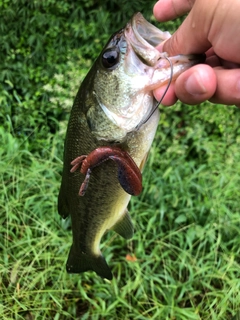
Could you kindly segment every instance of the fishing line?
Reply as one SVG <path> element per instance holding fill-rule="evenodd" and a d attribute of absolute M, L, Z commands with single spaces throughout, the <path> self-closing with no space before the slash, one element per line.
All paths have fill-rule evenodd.
<path fill-rule="evenodd" d="M 144 124 L 148 121 L 157 109 L 161 103 L 167 92 L 169 88 L 172 81 L 173 75 L 173 66 L 172 61 L 167 57 L 163 57 L 169 62 L 170 66 L 170 78 L 167 86 L 160 100 L 161 101 L 158 101 L 156 105 L 147 118 L 148 119 L 146 119 L 141 123 L 137 126 L 137 130 Z"/>

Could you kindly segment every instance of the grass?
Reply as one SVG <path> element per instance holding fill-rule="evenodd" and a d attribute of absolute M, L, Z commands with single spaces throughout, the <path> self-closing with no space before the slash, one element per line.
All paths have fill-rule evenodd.
<path fill-rule="evenodd" d="M 29 139 L 21 140 L 0 128 L 0 177 L 2 189 L 0 196 L 0 295 L 0 311 L 2 319 L 142 319 L 197 319 L 232 319 L 240 306 L 240 235 L 239 231 L 240 221 L 239 208 L 240 160 L 238 126 L 235 108 L 219 108 L 216 117 L 216 106 L 203 106 L 198 115 L 195 107 L 177 105 L 173 110 L 164 108 L 158 131 L 144 174 L 144 190 L 140 197 L 132 198 L 129 208 L 136 229 L 134 238 L 127 242 L 111 231 L 105 236 L 102 243 L 102 250 L 113 271 L 114 279 L 110 282 L 102 279 L 90 271 L 80 275 L 68 275 L 65 270 L 66 260 L 71 243 L 71 233 L 64 225 L 58 215 L 56 206 L 62 166 L 62 154 L 63 130 L 47 138 L 44 151 L 40 154 L 28 152 Z M 211 132 L 206 132 L 210 125 L 211 121 Z M 185 121 L 179 125 L 179 119 Z"/>
<path fill-rule="evenodd" d="M 54 34 L 66 36 L 65 27 L 72 26 L 77 30 L 102 30 L 102 32 L 86 32 L 86 39 L 78 35 L 74 38 L 79 48 L 73 50 L 69 43 L 63 46 L 59 40 L 58 54 L 51 41 L 44 44 L 41 48 L 57 57 L 63 49 L 66 63 L 57 65 L 58 71 L 54 76 L 47 69 L 42 73 L 41 59 L 26 68 L 25 60 L 29 54 L 28 41 L 18 41 L 14 34 L 19 34 L 19 23 L 11 25 L 13 11 L 20 15 L 28 10 L 35 13 L 35 7 L 23 10 L 19 7 L 6 11 L 10 18 L 6 28 L 11 30 L 10 37 L 13 41 L 5 41 L 6 46 L 17 41 L 18 49 L 10 48 L 10 54 L 6 55 L 12 62 L 4 68 L 14 76 L 1 85 L 0 102 L 0 118 L 5 120 L 0 126 L 0 319 L 7 320 L 79 319 L 108 320 L 116 319 L 136 320 L 154 319 L 161 320 L 232 320 L 240 308 L 240 212 L 239 207 L 240 191 L 240 124 L 239 109 L 207 104 L 192 107 L 178 104 L 171 108 L 163 108 L 158 130 L 143 176 L 143 191 L 140 196 L 132 198 L 129 209 L 135 228 L 135 235 L 131 241 L 126 241 L 113 232 L 106 233 L 102 242 L 102 250 L 115 276 L 111 282 L 102 279 L 92 272 L 76 275 L 67 274 L 65 266 L 72 239 L 71 232 L 66 223 L 61 220 L 57 212 L 57 201 L 62 169 L 63 143 L 66 127 L 65 119 L 80 82 L 95 59 L 111 28 L 117 23 L 123 23 L 124 17 L 135 8 L 145 13 L 152 11 L 150 3 L 138 1 L 121 3 L 121 10 L 116 11 L 113 2 L 109 2 L 117 19 L 111 19 L 108 2 L 100 11 L 95 2 L 87 1 L 85 6 L 76 7 L 76 19 L 71 11 L 60 32 L 55 32 L 61 24 L 62 14 L 49 30 L 55 40 Z M 78 10 L 88 14 L 90 23 L 78 18 Z M 166 24 L 164 29 L 175 30 L 177 26 L 176 21 Z M 28 39 L 34 29 L 27 28 L 21 39 Z M 18 21 L 26 25 L 26 18 L 23 14 Z M 29 14 L 35 17 L 42 23 L 42 15 Z M 56 65 L 48 54 L 48 65 Z M 97 15 L 89 11 L 88 6 L 97 11 Z M 29 87 L 18 85 L 24 80 Z M 46 6 L 50 10 L 52 4 L 51 0 Z M 38 32 L 35 38 L 41 40 Z M 140 9 L 146 3 L 146 9 Z M 38 99 L 46 96 L 45 100 Z"/>

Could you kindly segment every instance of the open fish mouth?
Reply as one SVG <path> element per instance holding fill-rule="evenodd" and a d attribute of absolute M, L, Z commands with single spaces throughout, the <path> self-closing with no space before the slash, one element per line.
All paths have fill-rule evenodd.
<path fill-rule="evenodd" d="M 164 32 L 160 30 L 156 27 L 150 23 L 143 17 L 141 13 L 136 13 L 132 18 L 130 22 L 126 28 L 125 35 L 129 40 L 135 52 L 144 62 L 146 64 L 150 66 L 155 66 L 156 62 L 160 59 L 162 54 L 155 48 L 158 45 L 162 42 L 170 38 L 172 36 L 168 31 Z"/>
<path fill-rule="evenodd" d="M 156 48 L 157 46 L 171 37 L 171 34 L 167 31 L 162 31 L 150 23 L 138 12 L 132 18 L 130 22 L 127 26 L 125 30 L 125 35 L 128 39 L 132 47 L 139 58 L 147 65 L 156 68 L 160 68 L 169 67 L 169 62 L 164 59 L 169 54 L 159 52 Z M 173 64 L 181 64 L 186 65 L 186 68 L 188 68 L 192 65 L 206 61 L 205 60 L 205 54 L 193 55 L 195 54 L 183 55 L 179 54 L 179 55 L 173 57 L 169 57 Z"/>

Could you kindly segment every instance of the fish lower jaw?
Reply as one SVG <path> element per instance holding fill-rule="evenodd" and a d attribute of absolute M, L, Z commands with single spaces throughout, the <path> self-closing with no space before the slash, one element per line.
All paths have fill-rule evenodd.
<path fill-rule="evenodd" d="M 183 56 L 177 56 L 175 57 L 169 57 L 169 60 L 171 60 L 172 66 L 172 72 L 171 70 L 171 66 L 168 61 L 164 62 L 160 61 L 158 66 L 155 66 L 156 68 L 153 74 L 153 76 L 151 80 L 151 84 L 149 87 L 149 89 L 153 90 L 157 88 L 162 85 L 166 84 L 169 81 L 173 81 L 182 73 L 194 65 L 195 65 L 195 62 L 188 59 L 187 57 Z"/>

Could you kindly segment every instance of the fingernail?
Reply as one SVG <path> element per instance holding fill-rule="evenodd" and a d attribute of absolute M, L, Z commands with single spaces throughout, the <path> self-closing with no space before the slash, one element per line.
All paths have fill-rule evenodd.
<path fill-rule="evenodd" d="M 164 40 L 159 44 L 156 46 L 156 49 L 160 52 L 164 52 L 163 46 L 164 47 L 166 41 L 168 41 L 168 39 L 166 39 Z"/>
<path fill-rule="evenodd" d="M 159 52 L 163 52 L 163 43 L 160 43 L 160 44 L 156 46 L 156 48 Z"/>
<path fill-rule="evenodd" d="M 195 72 L 187 79 L 187 80 L 185 83 L 185 87 L 186 91 L 192 95 L 201 95 L 206 93 L 207 92 L 206 87 L 205 87 L 201 77 L 199 73 Z"/>

